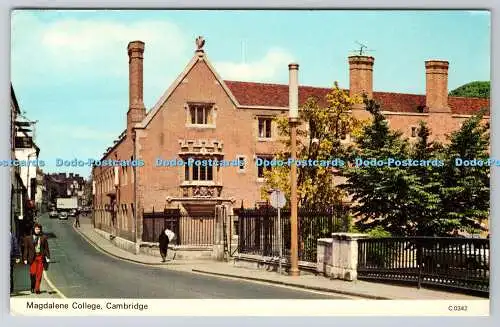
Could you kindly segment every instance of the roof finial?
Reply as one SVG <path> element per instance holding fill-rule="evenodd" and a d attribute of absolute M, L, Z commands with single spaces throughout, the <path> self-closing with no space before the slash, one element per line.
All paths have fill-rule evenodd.
<path fill-rule="evenodd" d="M 203 51 L 203 48 L 205 44 L 205 41 L 203 37 L 202 36 L 198 36 L 196 39 L 195 44 L 196 42 L 197 50 L 195 51 Z"/>

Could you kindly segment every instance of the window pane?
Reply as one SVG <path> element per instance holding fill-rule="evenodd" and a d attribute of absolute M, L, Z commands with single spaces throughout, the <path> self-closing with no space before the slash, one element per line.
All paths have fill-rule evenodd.
<path fill-rule="evenodd" d="M 261 119 L 258 120 L 259 133 L 259 137 L 262 138 L 264 137 L 264 121 Z"/>
<path fill-rule="evenodd" d="M 206 180 L 206 172 L 207 168 L 206 170 L 207 167 L 203 166 L 200 166 L 200 180 Z"/>
<path fill-rule="evenodd" d="M 213 171 L 214 167 L 212 166 L 208 166 L 207 169 L 207 180 L 212 181 L 213 179 Z"/>
<path fill-rule="evenodd" d="M 196 123 L 199 124 L 203 124 L 203 117 L 204 119 L 203 112 L 203 107 L 199 107 L 199 105 L 196 110 L 197 112 L 197 116 Z"/>
<path fill-rule="evenodd" d="M 199 166 L 193 165 L 192 168 L 193 173 L 192 180 L 199 180 Z"/>
<path fill-rule="evenodd" d="M 208 106 L 205 106 L 204 109 L 204 124 L 208 124 L 209 122 L 209 114 L 210 110 Z"/>
<path fill-rule="evenodd" d="M 184 176 L 185 181 L 189 181 L 190 180 L 189 175 L 189 166 L 187 165 L 185 165 L 185 178 Z"/>
<path fill-rule="evenodd" d="M 262 165 L 258 166 L 258 176 L 259 178 L 263 178 L 264 176 L 264 167 L 265 166 Z M 257 158 L 261 159 L 265 159 L 266 158 L 260 157 Z"/>
<path fill-rule="evenodd" d="M 195 107 L 193 106 L 190 107 L 191 123 L 194 124 L 196 123 L 195 117 L 196 119 L 195 114 Z"/>
<path fill-rule="evenodd" d="M 266 131 L 266 138 L 270 138 L 271 136 L 271 121 L 270 119 L 266 119 L 266 125 L 265 123 Z"/>

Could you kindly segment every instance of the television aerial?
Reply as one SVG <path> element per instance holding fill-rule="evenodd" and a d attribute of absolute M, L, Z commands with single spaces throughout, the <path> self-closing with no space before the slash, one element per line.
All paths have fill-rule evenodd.
<path fill-rule="evenodd" d="M 376 50 L 369 49 L 368 50 L 366 45 L 359 42 L 360 41 L 355 41 L 359 46 L 360 47 L 359 50 L 350 50 L 356 55 L 362 56 L 364 55 L 368 52 L 373 52 Z"/>

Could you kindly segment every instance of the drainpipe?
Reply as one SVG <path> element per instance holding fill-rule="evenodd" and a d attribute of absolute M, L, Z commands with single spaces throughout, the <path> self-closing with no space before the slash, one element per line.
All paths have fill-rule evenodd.
<path fill-rule="evenodd" d="M 134 241 L 136 248 L 136 254 L 139 254 L 139 249 L 137 233 L 137 178 L 137 165 L 133 165 L 132 168 L 133 168 L 134 176 L 134 185 L 133 190 L 134 188 L 134 193 L 133 197 L 134 197 L 133 219 L 132 218 L 133 225 L 134 237 Z M 133 152 L 133 160 L 137 160 L 137 155 L 136 134 L 136 130 L 132 129 Z"/>

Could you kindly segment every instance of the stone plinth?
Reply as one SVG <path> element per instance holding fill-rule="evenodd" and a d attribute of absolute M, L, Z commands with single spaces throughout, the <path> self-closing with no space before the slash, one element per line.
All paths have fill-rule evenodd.
<path fill-rule="evenodd" d="M 331 239 L 318 239 L 317 262 L 317 271 L 325 275 L 335 279 L 340 279 L 352 281 L 357 279 L 358 247 L 358 239 L 368 238 L 368 236 L 364 234 L 344 233 L 333 233 Z"/>

